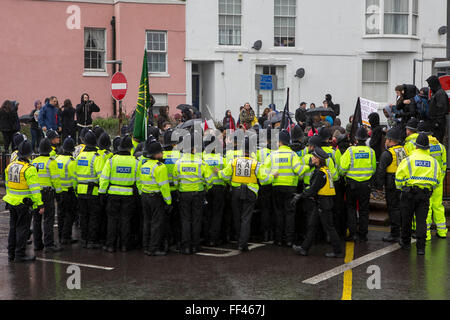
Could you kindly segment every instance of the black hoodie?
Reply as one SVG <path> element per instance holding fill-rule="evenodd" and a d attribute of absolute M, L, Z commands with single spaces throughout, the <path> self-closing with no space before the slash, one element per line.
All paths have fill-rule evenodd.
<path fill-rule="evenodd" d="M 91 125 L 92 123 L 92 116 L 91 116 L 93 112 L 100 112 L 100 108 L 92 101 L 90 99 L 87 103 L 83 101 L 83 96 L 88 94 L 84 93 L 81 97 L 81 103 L 76 106 L 76 111 L 77 123 L 82 125 L 84 126 Z M 88 97 L 89 98 L 89 94 Z"/>
<path fill-rule="evenodd" d="M 426 80 L 430 86 L 431 92 L 431 98 L 429 104 L 429 117 L 431 120 L 440 119 L 444 118 L 448 112 L 449 108 L 449 102 L 448 97 L 446 93 L 442 88 L 438 78 L 433 75 Z"/>
<path fill-rule="evenodd" d="M 380 125 L 380 121 L 379 114 L 374 112 L 369 115 L 369 122 L 371 126 L 372 131 L 371 132 L 370 142 L 369 146 L 374 150 L 376 155 L 376 159 L 379 160 L 382 152 L 383 150 L 383 131 L 381 126 Z"/>

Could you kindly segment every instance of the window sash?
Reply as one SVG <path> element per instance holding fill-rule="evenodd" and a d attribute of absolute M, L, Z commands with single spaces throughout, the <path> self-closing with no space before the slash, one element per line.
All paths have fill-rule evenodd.
<path fill-rule="evenodd" d="M 95 71 L 105 71 L 106 69 L 105 63 L 106 53 L 106 29 L 96 28 L 84 28 L 84 70 Z"/>
<path fill-rule="evenodd" d="M 146 46 L 148 65 L 148 69 L 149 73 L 167 73 L 168 56 L 167 53 L 167 31 L 146 31 Z"/>

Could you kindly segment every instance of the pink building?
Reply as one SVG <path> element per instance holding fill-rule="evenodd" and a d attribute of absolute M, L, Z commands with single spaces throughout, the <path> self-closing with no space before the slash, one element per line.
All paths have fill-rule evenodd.
<path fill-rule="evenodd" d="M 177 104 L 186 103 L 185 30 L 185 2 L 174 0 L 0 0 L 0 103 L 7 99 L 20 101 L 19 115 L 27 114 L 32 110 L 34 101 L 39 98 L 43 103 L 45 98 L 53 95 L 57 96 L 61 106 L 66 98 L 70 98 L 74 107 L 78 104 L 82 93 L 87 92 L 100 108 L 101 112 L 92 116 L 113 116 L 114 106 L 110 91 L 110 80 L 113 73 L 113 66 L 104 62 L 112 59 L 123 60 L 122 71 L 128 79 L 128 92 L 123 101 L 123 111 L 130 115 L 136 106 L 144 52 L 146 49 L 148 60 L 150 92 L 156 99 L 156 106 L 170 106 L 171 113 L 175 113 Z"/>

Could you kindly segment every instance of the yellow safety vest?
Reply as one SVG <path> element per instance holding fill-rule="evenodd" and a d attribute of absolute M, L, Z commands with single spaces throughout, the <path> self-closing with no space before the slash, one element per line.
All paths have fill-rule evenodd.
<path fill-rule="evenodd" d="M 26 181 L 25 176 L 25 172 L 31 165 L 28 163 L 20 161 L 16 161 L 16 162 L 10 164 L 7 172 L 8 178 L 8 187 L 9 189 L 18 190 L 28 190 L 29 188 L 28 184 Z"/>
<path fill-rule="evenodd" d="M 325 173 L 326 175 L 327 180 L 324 186 L 318 191 L 318 195 L 323 196 L 332 196 L 336 195 L 335 189 L 333 181 L 330 170 L 326 167 L 321 167 L 320 170 L 321 171 Z"/>
<path fill-rule="evenodd" d="M 257 161 L 251 158 L 247 157 L 240 157 L 235 159 L 234 158 L 232 165 L 233 169 L 233 173 L 231 181 L 235 183 L 241 183 L 248 184 L 252 183 L 257 184 L 257 177 L 255 171 L 256 171 Z"/>
<path fill-rule="evenodd" d="M 386 173 L 395 173 L 397 170 L 398 166 L 401 162 L 401 161 L 407 157 L 406 151 L 404 147 L 399 145 L 395 145 L 397 146 L 393 146 L 388 149 L 392 156 L 392 161 L 390 165 L 386 168 Z"/>

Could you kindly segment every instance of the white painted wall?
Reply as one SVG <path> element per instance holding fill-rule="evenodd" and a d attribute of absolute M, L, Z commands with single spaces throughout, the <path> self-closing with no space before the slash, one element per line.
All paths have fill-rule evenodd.
<path fill-rule="evenodd" d="M 238 115 L 239 107 L 249 100 L 256 112 L 255 65 L 265 64 L 286 65 L 286 86 L 291 87 L 290 110 L 295 111 L 300 101 L 313 102 L 320 107 L 326 93 L 332 94 L 334 103 L 341 103 L 341 118 L 344 126 L 354 110 L 355 103 L 362 90 L 362 59 L 386 59 L 390 61 L 389 84 L 392 100 L 384 102 L 393 102 L 395 97 L 394 88 L 397 84 L 412 83 L 413 58 L 426 59 L 423 64 L 417 63 L 416 84 L 419 88 L 426 85 L 425 79 L 432 73 L 431 59 L 445 57 L 446 36 L 439 36 L 437 30 L 446 23 L 446 0 L 419 1 L 419 22 L 417 39 L 384 38 L 380 39 L 368 39 L 365 35 L 365 0 L 347 0 L 343 1 L 327 0 L 297 0 L 296 41 L 296 48 L 278 48 L 273 46 L 273 24 L 274 0 L 242 0 L 242 46 L 218 46 L 218 0 L 188 0 L 186 8 L 186 61 L 213 61 L 215 68 L 202 75 L 207 81 L 201 80 L 204 89 L 203 98 L 207 97 L 209 106 L 213 108 L 214 118 L 221 121 L 226 109 L 231 109 L 236 119 Z M 296 69 L 304 67 L 307 75 L 301 80 L 294 77 Z M 263 46 L 259 52 L 251 48 L 256 40 L 262 40 Z M 210 74 L 214 74 L 214 89 L 210 89 Z M 243 61 L 238 61 L 239 52 L 243 53 Z M 368 52 L 380 47 L 383 52 Z M 284 107 L 277 104 L 278 111 Z"/>

